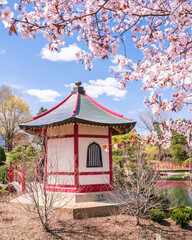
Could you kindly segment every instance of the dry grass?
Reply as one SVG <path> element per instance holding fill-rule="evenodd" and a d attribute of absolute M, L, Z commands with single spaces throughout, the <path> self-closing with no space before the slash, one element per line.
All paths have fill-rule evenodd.
<path fill-rule="evenodd" d="M 167 219 L 161 224 L 155 223 L 149 220 L 142 220 L 140 226 L 135 226 L 134 217 L 123 215 L 95 218 L 79 220 L 72 220 L 68 218 L 63 211 L 58 211 L 52 224 L 52 230 L 49 234 L 44 232 L 37 216 L 27 212 L 18 205 L 13 205 L 8 202 L 10 195 L 3 199 L 0 195 L 0 240 L 39 240 L 60 239 L 81 240 L 85 239 L 90 240 L 94 239 L 101 240 L 114 240 L 118 239 L 125 240 L 161 239 L 162 240 L 167 239 L 176 240 L 192 240 L 192 221 L 187 229 L 182 229 L 174 223 L 171 219 Z"/>

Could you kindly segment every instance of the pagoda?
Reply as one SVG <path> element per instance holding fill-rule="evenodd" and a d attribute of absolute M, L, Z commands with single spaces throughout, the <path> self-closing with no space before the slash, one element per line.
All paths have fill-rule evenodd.
<path fill-rule="evenodd" d="M 95 193 L 108 192 L 113 190 L 112 156 L 112 135 L 124 134 L 132 130 L 136 122 L 124 117 L 120 114 L 114 112 L 104 107 L 91 98 L 84 90 L 80 82 L 76 82 L 76 85 L 69 96 L 56 106 L 47 111 L 20 125 L 21 129 L 29 133 L 44 137 L 44 152 L 45 156 L 44 171 L 44 179 L 46 182 L 46 190 L 49 191 L 71 193 Z M 102 146 L 106 144 L 108 148 L 107 152 Z"/>

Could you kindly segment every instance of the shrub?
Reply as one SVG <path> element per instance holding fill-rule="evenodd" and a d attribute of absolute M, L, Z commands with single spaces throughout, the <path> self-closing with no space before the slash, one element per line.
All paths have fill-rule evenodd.
<path fill-rule="evenodd" d="M 7 190 L 3 189 L 5 188 L 0 188 L 0 195 L 4 195 L 2 194 L 7 193 Z"/>
<path fill-rule="evenodd" d="M 190 214 L 190 218 L 192 221 L 192 208 L 190 207 L 181 205 L 180 207 L 179 205 L 179 209 L 180 209 L 185 212 Z"/>
<path fill-rule="evenodd" d="M 163 221 L 162 220 L 166 217 L 165 216 L 164 212 L 157 208 L 153 208 L 149 211 L 149 215 L 150 219 L 159 223 Z"/>
<path fill-rule="evenodd" d="M 20 163 L 22 159 L 24 150 L 23 147 L 18 145 L 19 146 L 13 147 L 15 148 L 11 151 L 9 156 L 10 162 L 15 163 Z"/>
<path fill-rule="evenodd" d="M 0 166 L 4 165 L 6 160 L 6 155 L 3 148 L 0 146 Z"/>
<path fill-rule="evenodd" d="M 179 207 L 174 209 L 170 211 L 170 216 L 172 220 L 173 220 L 183 228 L 187 227 L 191 218 L 192 218 L 192 209 L 188 207 L 182 206 Z"/>
<path fill-rule="evenodd" d="M 184 164 L 190 164 L 188 163 L 192 162 L 192 158 L 190 158 L 186 159 L 183 163 Z"/>
<path fill-rule="evenodd" d="M 8 182 L 8 169 L 9 169 L 7 165 L 2 165 L 4 166 L 0 166 L 0 182 L 4 184 L 7 184 Z"/>

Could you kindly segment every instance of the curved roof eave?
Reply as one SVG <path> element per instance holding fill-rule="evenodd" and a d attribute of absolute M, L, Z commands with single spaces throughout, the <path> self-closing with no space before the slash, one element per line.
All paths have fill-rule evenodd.
<path fill-rule="evenodd" d="M 24 123 L 19 125 L 19 126 L 21 129 L 23 128 L 27 129 L 32 128 L 45 128 L 55 126 L 63 125 L 73 123 L 80 123 L 89 125 L 108 126 L 112 126 L 123 127 L 133 125 L 135 126 L 136 122 L 137 121 L 131 121 L 115 123 L 114 123 L 96 122 L 83 119 L 76 117 L 73 117 L 66 119 L 62 121 L 52 123 L 48 124 L 36 125 Z"/>

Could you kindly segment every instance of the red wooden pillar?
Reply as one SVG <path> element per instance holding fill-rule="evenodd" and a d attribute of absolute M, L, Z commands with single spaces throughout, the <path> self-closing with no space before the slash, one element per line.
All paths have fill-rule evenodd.
<path fill-rule="evenodd" d="M 78 188 L 79 190 L 79 153 L 78 138 L 78 124 L 75 124 L 74 127 L 74 184 L 77 190 Z"/>
<path fill-rule="evenodd" d="M 47 129 L 45 129 L 44 132 L 43 136 L 44 134 L 44 180 L 46 184 L 47 182 Z"/>
<path fill-rule="evenodd" d="M 23 166 L 22 168 L 22 192 L 24 192 L 25 188 L 25 170 Z"/>
<path fill-rule="evenodd" d="M 12 170 L 12 166 L 9 166 L 9 183 L 12 182 L 12 174 L 11 176 Z"/>
<path fill-rule="evenodd" d="M 108 138 L 109 152 L 109 164 L 110 178 L 110 186 L 113 187 L 113 174 L 112 170 L 113 172 L 112 165 L 112 136 L 111 127 L 109 127 L 108 130 Z"/>
<path fill-rule="evenodd" d="M 16 175 L 17 169 L 17 165 L 15 165 L 15 167 L 14 172 L 15 170 L 14 177 L 14 181 L 17 182 L 17 173 Z"/>

